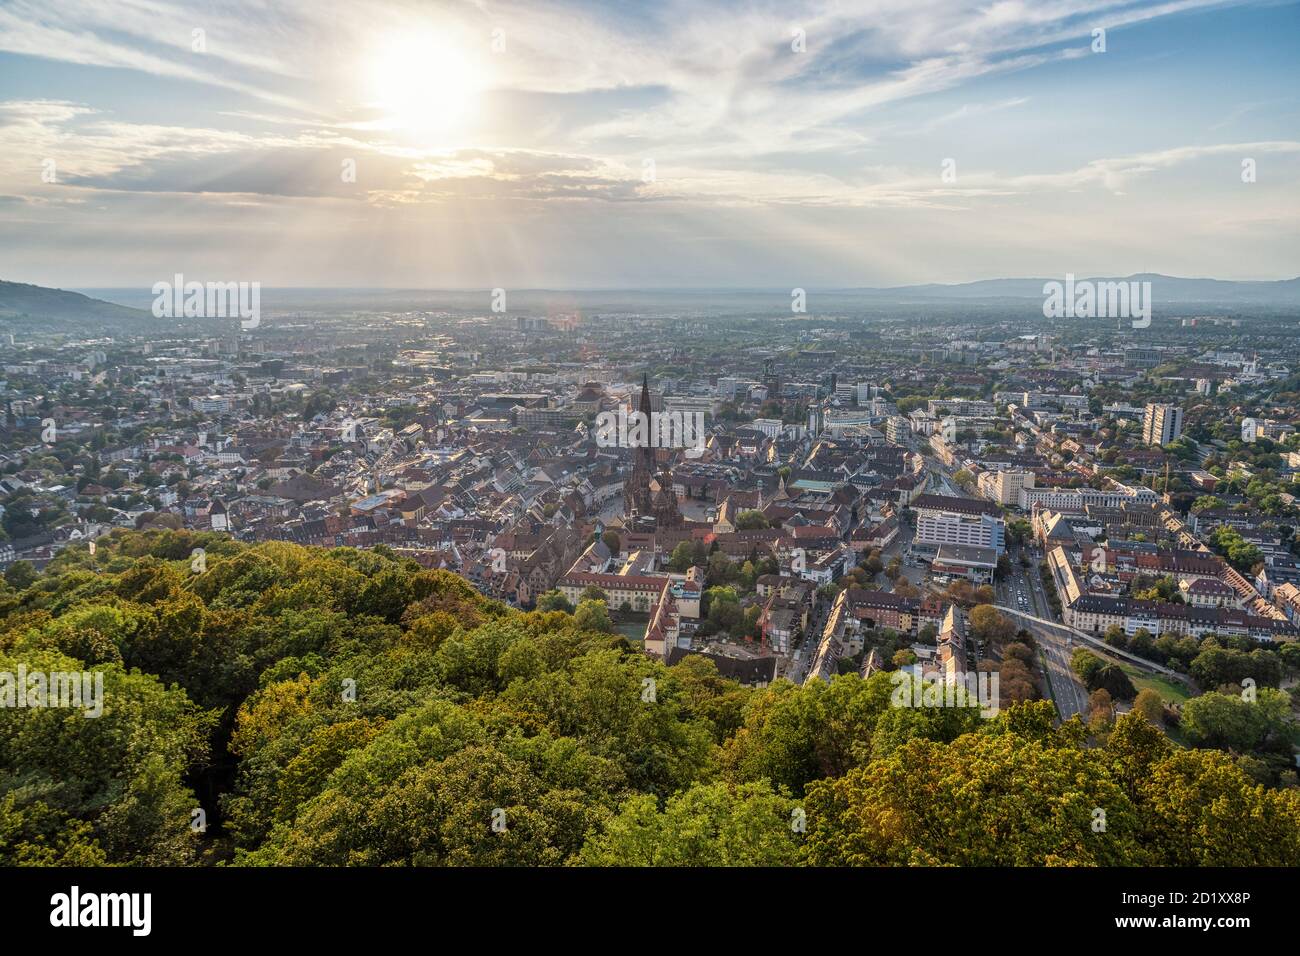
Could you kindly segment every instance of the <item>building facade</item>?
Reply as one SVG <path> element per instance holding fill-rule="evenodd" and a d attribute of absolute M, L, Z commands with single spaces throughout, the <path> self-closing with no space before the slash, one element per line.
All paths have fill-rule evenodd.
<path fill-rule="evenodd" d="M 915 543 L 927 550 L 936 550 L 942 544 L 961 545 L 993 549 L 999 556 L 1005 549 L 1005 521 L 1000 511 L 993 505 L 977 499 L 958 498 L 927 494 L 920 496 L 911 503 L 917 517 Z"/>

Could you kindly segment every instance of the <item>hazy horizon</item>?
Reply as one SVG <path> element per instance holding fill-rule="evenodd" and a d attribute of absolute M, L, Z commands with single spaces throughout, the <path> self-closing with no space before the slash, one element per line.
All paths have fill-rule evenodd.
<path fill-rule="evenodd" d="M 662 293 L 758 292 L 790 293 L 788 287 L 775 285 L 625 286 L 583 286 L 523 287 L 513 290 L 519 292 L 632 292 L 636 291 Z M 407 291 L 461 293 L 483 293 L 484 288 L 468 286 L 396 285 L 341 285 L 321 283 L 310 285 L 262 285 L 267 290 L 302 291 L 400 292 Z M 884 292 L 929 286 L 950 287 L 1007 281 L 1059 280 L 1060 276 L 998 275 L 962 281 L 871 286 L 823 284 L 814 287 L 820 290 L 831 292 Z M 1247 283 L 1286 282 L 1300 278 L 1300 271 L 1291 274 L 1245 279 L 1227 279 L 1212 275 L 1178 276 L 1155 273 L 1078 274 L 1077 279 L 1120 279 L 1148 276 L 1194 281 Z M 123 284 L 119 285 L 64 285 L 62 290 L 86 294 L 95 291 L 136 291 L 139 286 Z M 24 280 L 0 276 L 0 281 L 20 282 Z"/>

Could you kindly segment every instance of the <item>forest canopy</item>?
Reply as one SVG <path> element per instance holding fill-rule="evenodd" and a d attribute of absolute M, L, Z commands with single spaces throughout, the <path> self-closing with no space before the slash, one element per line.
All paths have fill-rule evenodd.
<path fill-rule="evenodd" d="M 104 674 L 103 716 L 53 708 L 0 708 L 0 865 L 934 865 L 1297 865 L 1300 861 L 1300 789 L 1258 784 L 1228 751 L 1179 747 L 1139 715 L 1123 715 L 1099 746 L 1077 719 L 1058 726 L 1050 702 L 1015 704 L 990 720 L 968 710 L 890 707 L 890 675 L 748 689 L 721 677 L 710 660 L 696 656 L 666 667 L 587 617 L 558 610 L 521 612 L 487 599 L 460 578 L 381 551 L 306 548 L 280 542 L 246 546 L 212 535 L 156 530 L 113 533 L 96 550 L 67 549 L 40 575 L 22 576 L 0 588 L 0 671 L 92 671 Z M 206 549 L 199 573 L 191 556 Z"/>

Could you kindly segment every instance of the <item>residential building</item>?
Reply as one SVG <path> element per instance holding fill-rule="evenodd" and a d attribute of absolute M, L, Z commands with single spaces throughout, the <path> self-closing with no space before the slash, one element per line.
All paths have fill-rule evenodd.
<path fill-rule="evenodd" d="M 1143 422 L 1143 440 L 1146 445 L 1163 446 L 1178 438 L 1182 434 L 1183 412 L 1181 407 L 1173 404 L 1149 403 L 1145 406 Z"/>

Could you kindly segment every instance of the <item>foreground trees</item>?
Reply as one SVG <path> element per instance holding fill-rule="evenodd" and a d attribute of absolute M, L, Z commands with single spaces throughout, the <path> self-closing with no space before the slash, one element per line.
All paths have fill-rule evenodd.
<path fill-rule="evenodd" d="M 1300 858 L 1300 789 L 1268 790 L 1251 782 L 1226 754 L 1176 749 L 1137 714 L 1121 716 L 1103 748 L 1083 749 L 1057 735 L 970 734 L 950 744 L 914 740 L 886 759 L 811 786 L 808 801 L 809 835 L 805 859 L 815 865 L 1059 865 L 1063 864 L 1220 866 L 1243 865 L 1294 865 Z"/>
<path fill-rule="evenodd" d="M 201 844 L 190 823 L 199 802 L 185 780 L 187 771 L 204 761 L 216 716 L 193 705 L 182 691 L 165 688 L 154 676 L 125 672 L 119 663 L 99 668 L 103 676 L 103 714 L 88 719 L 81 709 L 50 707 L 6 707 L 0 711 L 0 865 L 42 864 L 95 865 L 173 865 L 194 862 Z M 0 651 L 0 673 L 66 673 L 82 671 L 83 664 L 54 650 Z"/>
<path fill-rule="evenodd" d="M 584 601 L 577 615 L 557 608 L 522 614 L 485 599 L 457 576 L 425 570 L 387 554 L 263 544 L 252 548 L 181 531 L 116 534 L 95 555 L 65 552 L 46 573 L 0 593 L 0 670 L 102 671 L 106 694 L 101 718 L 52 708 L 0 708 L 0 864 L 104 864 L 393 865 L 1187 864 L 1300 863 L 1300 790 L 1257 784 L 1258 768 L 1217 749 L 1181 750 L 1140 715 L 1120 715 L 1099 748 L 1084 746 L 1087 729 L 1076 720 L 1057 728 L 1046 702 L 1016 704 L 985 720 L 976 708 L 898 706 L 893 674 L 750 690 L 721 677 L 710 660 L 693 656 L 669 669 L 610 632 L 600 601 Z M 1208 695 L 1184 708 L 1183 729 L 1201 747 L 1272 747 L 1289 730 L 1271 691 L 1261 691 L 1258 713 Z M 192 571 L 192 548 L 207 547 L 206 570 Z"/>

